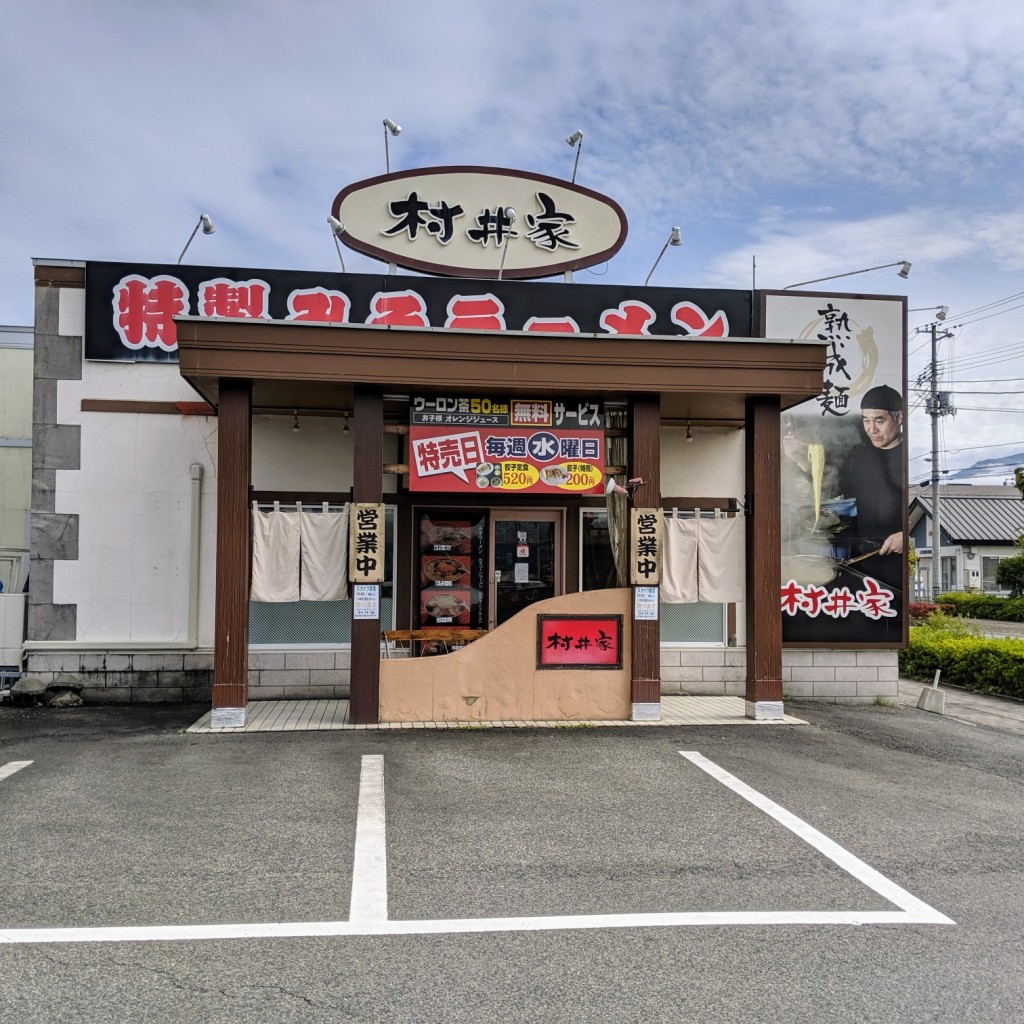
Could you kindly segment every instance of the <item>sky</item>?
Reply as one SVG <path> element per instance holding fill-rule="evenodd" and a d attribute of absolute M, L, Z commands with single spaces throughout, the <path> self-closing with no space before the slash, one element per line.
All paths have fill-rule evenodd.
<path fill-rule="evenodd" d="M 383 117 L 404 127 L 390 144 L 391 170 L 451 164 L 509 167 L 569 178 L 574 156 L 564 139 L 576 128 L 584 131 L 577 182 L 618 200 L 630 221 L 627 242 L 607 265 L 576 274 L 577 281 L 642 283 L 674 225 L 681 226 L 684 246 L 666 251 L 650 284 L 749 289 L 770 287 L 907 260 L 914 266 L 906 281 L 892 267 L 832 282 L 836 290 L 907 295 L 910 307 L 909 384 L 929 367 L 931 309 L 949 306 L 938 344 L 942 390 L 949 391 L 958 415 L 941 418 L 940 463 L 948 478 L 977 461 L 1024 453 L 1024 5 L 1001 0 L 905 0 L 900 4 L 842 0 L 428 0 L 145 0 L 0 0 L 0 325 L 31 325 L 33 257 L 174 263 L 201 211 L 213 217 L 217 233 L 195 238 L 187 261 L 215 265 L 334 271 L 338 259 L 325 217 L 343 185 L 384 172 Z M 928 478 L 931 423 L 913 389 L 907 432 L 912 483 Z M 373 273 L 381 264 L 350 251 L 348 270 Z M 1009 473 L 1000 466 L 986 479 L 1000 483 Z"/>

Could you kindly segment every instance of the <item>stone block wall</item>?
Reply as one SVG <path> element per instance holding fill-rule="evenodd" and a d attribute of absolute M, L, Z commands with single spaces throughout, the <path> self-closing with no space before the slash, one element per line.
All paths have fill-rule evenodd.
<path fill-rule="evenodd" d="M 843 651 L 787 648 L 783 650 L 782 676 L 784 699 L 807 699 L 851 703 L 871 703 L 879 696 L 896 698 L 898 694 L 898 652 L 894 650 Z M 745 695 L 746 653 L 745 648 L 694 648 L 661 646 L 661 691 L 663 695 Z"/>
<path fill-rule="evenodd" d="M 58 674 L 71 674 L 84 684 L 83 697 L 93 703 L 122 703 L 204 701 L 211 700 L 213 652 L 34 652 L 29 653 L 25 672 L 49 682 Z M 870 703 L 878 696 L 897 698 L 898 666 L 896 651 L 847 651 L 786 649 L 783 653 L 783 686 L 785 699 L 811 699 L 831 702 Z M 268 650 L 250 651 L 248 679 L 249 699 L 348 699 L 351 651 L 342 649 L 310 651 Z M 746 649 L 742 648 L 661 647 L 661 691 L 663 695 L 745 695 Z"/>
<path fill-rule="evenodd" d="M 59 674 L 69 674 L 83 684 L 83 700 L 93 703 L 170 703 L 212 700 L 213 655 L 212 651 L 182 652 L 122 652 L 112 651 L 29 652 L 24 673 L 51 682 Z M 350 651 L 346 648 L 326 651 L 250 651 L 248 681 L 250 699 L 343 699 L 349 696 Z"/>

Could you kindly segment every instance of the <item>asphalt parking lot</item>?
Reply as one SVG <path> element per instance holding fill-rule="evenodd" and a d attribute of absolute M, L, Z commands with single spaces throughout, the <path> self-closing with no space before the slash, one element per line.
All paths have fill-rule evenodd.
<path fill-rule="evenodd" d="M 32 762 L 0 779 L 4 883 L 0 890 L 0 985 L 7 1019 L 21 1021 L 492 1021 L 1019 1021 L 1024 1015 L 1018 951 L 1024 941 L 1024 880 L 1019 844 L 1024 797 L 1024 736 L 905 709 L 792 704 L 804 726 L 185 736 L 203 708 L 1 709 L 0 766 Z M 366 766 L 379 766 L 380 806 Z"/>

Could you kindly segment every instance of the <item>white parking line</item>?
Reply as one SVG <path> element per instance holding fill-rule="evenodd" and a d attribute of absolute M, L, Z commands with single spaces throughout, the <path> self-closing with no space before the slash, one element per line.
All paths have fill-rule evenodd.
<path fill-rule="evenodd" d="M 927 905 L 802 820 L 747 785 L 697 752 L 679 751 L 681 755 L 773 818 L 875 892 L 913 917 L 915 923 L 954 924 L 952 920 Z"/>
<path fill-rule="evenodd" d="M 387 920 L 387 885 L 383 759 L 383 755 L 363 755 L 361 765 L 350 909 L 350 923 L 367 923 Z"/>
<path fill-rule="evenodd" d="M 78 928 L 24 928 L 0 930 L 0 944 L 231 940 L 347 936 L 374 936 L 711 926 L 919 924 L 956 924 L 949 918 L 928 906 L 782 807 L 768 799 L 697 752 L 680 752 L 683 757 L 772 817 L 875 892 L 901 909 L 890 911 L 765 911 L 658 913 L 394 921 L 387 918 L 387 878 L 382 755 L 367 755 L 362 758 L 350 914 L 349 921 Z"/>
<path fill-rule="evenodd" d="M 32 761 L 14 761 L 8 763 L 0 768 L 0 780 L 8 777 L 20 770 L 32 764 Z"/>

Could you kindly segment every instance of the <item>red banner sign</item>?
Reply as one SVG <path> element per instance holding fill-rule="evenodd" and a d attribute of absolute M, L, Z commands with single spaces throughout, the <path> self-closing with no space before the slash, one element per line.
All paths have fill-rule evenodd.
<path fill-rule="evenodd" d="M 622 669 L 622 642 L 623 620 L 621 615 L 539 615 L 537 622 L 537 669 Z"/>

